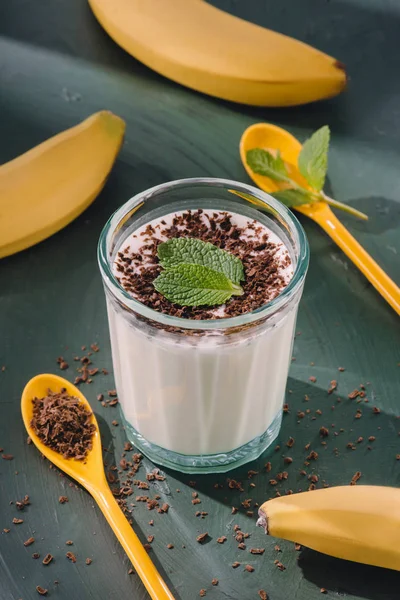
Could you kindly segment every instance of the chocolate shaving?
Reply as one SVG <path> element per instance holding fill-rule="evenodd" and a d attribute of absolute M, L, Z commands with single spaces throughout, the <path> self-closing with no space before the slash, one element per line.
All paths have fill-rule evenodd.
<path fill-rule="evenodd" d="M 35 432 L 43 443 L 62 455 L 66 458 L 73 458 L 77 460 L 84 460 L 88 453 L 92 448 L 92 435 L 97 430 L 91 419 L 92 414 L 78 398 L 70 395 L 64 390 L 58 393 L 48 390 L 48 395 L 42 398 L 33 398 L 33 417 L 31 421 L 31 425 Z"/>
<path fill-rule="evenodd" d="M 72 563 L 76 563 L 76 559 L 77 560 L 75 556 L 72 552 L 68 552 L 67 551 L 66 556 Z"/>
<path fill-rule="evenodd" d="M 274 563 L 276 566 L 280 571 L 284 571 L 286 568 L 280 561 L 276 560 L 275 559 Z"/>
<path fill-rule="evenodd" d="M 44 558 L 42 562 L 43 562 L 44 565 L 46 565 L 50 564 L 51 561 L 52 563 L 53 557 L 49 552 Z"/>
<path fill-rule="evenodd" d="M 269 241 L 267 232 L 255 221 L 250 221 L 247 227 L 254 236 L 244 235 L 245 230 L 232 222 L 229 213 L 217 211 L 210 215 L 200 209 L 195 211 L 188 210 L 174 217 L 172 225 L 163 227 L 158 232 L 149 224 L 143 233 L 143 242 L 137 252 L 128 251 L 118 252 L 115 261 L 117 279 L 127 292 L 144 304 L 160 312 L 188 319 L 212 319 L 224 317 L 233 317 L 253 311 L 276 297 L 286 286 L 288 282 L 284 270 L 291 262 L 288 252 L 279 245 Z M 161 271 L 157 251 L 160 240 L 158 233 L 162 233 L 164 240 L 179 237 L 194 238 L 209 242 L 241 259 L 245 272 L 245 281 L 241 283 L 244 291 L 243 296 L 232 297 L 226 304 L 222 315 L 217 315 L 208 307 L 184 307 L 173 304 L 155 290 L 153 283 Z"/>
<path fill-rule="evenodd" d="M 35 538 L 31 537 L 28 539 L 23 543 L 25 547 L 27 547 L 34 543 L 35 542 Z"/>
<path fill-rule="evenodd" d="M 43 596 L 47 595 L 48 591 L 48 590 L 40 586 L 36 586 L 36 590 L 39 594 Z"/>

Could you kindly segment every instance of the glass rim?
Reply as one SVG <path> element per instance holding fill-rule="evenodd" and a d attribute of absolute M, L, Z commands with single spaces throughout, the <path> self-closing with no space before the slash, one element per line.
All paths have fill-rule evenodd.
<path fill-rule="evenodd" d="M 112 214 L 101 231 L 97 251 L 98 263 L 104 284 L 113 296 L 124 306 L 133 312 L 165 326 L 199 330 L 218 330 L 238 327 L 264 319 L 286 306 L 302 285 L 308 268 L 309 258 L 309 247 L 305 231 L 296 217 L 287 207 L 267 193 L 253 186 L 232 180 L 220 178 L 201 177 L 180 179 L 160 184 L 137 194 L 132 197 Z M 114 233 L 124 220 L 131 215 L 147 200 L 161 191 L 165 191 L 194 186 L 215 187 L 220 187 L 232 189 L 250 194 L 267 206 L 272 207 L 288 227 L 295 239 L 298 254 L 296 268 L 290 282 L 276 298 L 250 312 L 233 317 L 204 320 L 197 320 L 178 317 L 163 313 L 149 307 L 132 297 L 117 281 L 110 266 L 108 241 L 109 235 Z"/>

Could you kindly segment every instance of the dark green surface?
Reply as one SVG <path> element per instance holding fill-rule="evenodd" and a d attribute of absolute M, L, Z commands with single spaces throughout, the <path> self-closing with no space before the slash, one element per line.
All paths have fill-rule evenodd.
<path fill-rule="evenodd" d="M 129 562 L 89 496 L 52 472 L 33 447 L 27 447 L 19 410 L 20 393 L 27 379 L 40 372 L 57 371 L 56 357 L 62 354 L 69 360 L 83 345 L 97 340 L 102 348 L 96 360 L 100 366 L 111 367 L 104 297 L 95 259 L 96 242 L 106 217 L 133 194 L 150 186 L 175 178 L 206 175 L 246 180 L 236 149 L 244 127 L 264 119 L 287 127 L 302 139 L 327 122 L 333 129 L 329 173 L 332 194 L 371 214 L 368 225 L 340 215 L 353 233 L 398 283 L 400 279 L 400 224 L 399 175 L 400 91 L 398 40 L 400 5 L 392 0 L 339 0 L 218 1 L 219 7 L 310 42 L 346 63 L 351 77 L 348 92 L 335 100 L 292 110 L 252 109 L 210 99 L 180 87 L 147 70 L 113 44 L 94 20 L 84 0 L 16 0 L 0 4 L 0 162 L 4 162 L 99 109 L 108 108 L 125 118 L 128 126 L 125 144 L 105 190 L 87 212 L 63 231 L 38 246 L 0 262 L 0 364 L 7 367 L 0 375 L 0 446 L 15 456 L 13 462 L 0 461 L 0 528 L 11 527 L 10 534 L 0 534 L 0 600 L 36 599 L 35 585 L 48 586 L 51 597 L 68 600 L 147 598 L 136 575 L 128 576 Z M 300 489 L 307 485 L 298 473 L 307 454 L 303 446 L 308 443 L 321 454 L 318 462 L 309 468 L 331 484 L 347 483 L 356 470 L 362 470 L 361 483 L 400 485 L 400 463 L 394 459 L 400 448 L 398 429 L 400 338 L 398 318 L 316 225 L 302 218 L 311 244 L 311 264 L 300 312 L 289 387 L 290 415 L 285 415 L 282 440 L 293 434 L 296 440 L 287 488 Z M 292 544 L 282 543 L 279 558 L 288 568 L 282 573 L 273 565 L 275 540 L 268 539 L 243 512 L 232 517 L 230 507 L 250 497 L 261 504 L 272 492 L 265 472 L 252 479 L 256 487 L 250 490 L 244 469 L 231 475 L 244 481 L 244 493 L 212 487 L 217 482 L 226 483 L 226 477 L 189 477 L 170 474 L 159 487 L 162 498 L 172 506 L 168 515 L 153 514 L 140 504 L 133 514 L 135 528 L 141 536 L 155 534 L 152 555 L 166 575 L 178 600 L 194 600 L 203 586 L 208 599 L 257 600 L 257 591 L 264 587 L 272 600 L 317 600 L 322 586 L 329 589 L 328 597 L 400 599 L 400 577 L 397 573 L 344 563 L 309 551 L 294 552 Z M 122 430 L 110 425 L 115 409 L 103 409 L 94 398 L 114 385 L 111 377 L 98 376 L 85 390 L 100 420 L 106 443 L 118 459 L 124 438 Z M 266 546 L 265 555 L 254 557 L 237 549 L 230 531 L 236 522 L 253 535 L 248 547 Z M 363 418 L 355 420 L 356 405 L 345 398 L 350 390 L 366 381 L 370 403 L 363 406 Z M 22 526 L 9 524 L 18 511 L 8 502 L 19 499 L 29 493 L 32 504 L 24 511 Z M 332 424 L 347 431 L 329 439 L 325 451 L 319 442 L 319 426 Z M 378 437 L 370 452 L 365 441 L 354 452 L 344 447 L 361 435 Z M 51 552 L 56 560 L 47 568 L 30 557 L 34 551 Z M 73 539 L 78 561 L 74 566 L 64 556 L 66 539 Z M 255 565 L 254 574 L 230 568 L 234 559 Z M 195 479 L 202 503 L 194 507 L 188 480 Z M 195 541 L 196 535 L 207 530 L 213 539 L 202 548 Z M 281 451 L 273 455 L 273 475 L 284 468 Z M 339 378 L 338 391 L 329 397 L 326 392 L 331 379 Z M 296 410 L 310 407 L 311 413 L 297 425 Z M 196 508 L 210 512 L 202 522 L 194 517 Z M 267 457 L 247 467 L 261 471 Z M 27 549 L 22 542 L 33 534 L 37 541 Z M 59 505 L 58 496 L 69 495 L 69 504 Z M 371 414 L 373 404 L 383 409 L 379 417 Z M 227 534 L 225 545 L 216 544 L 216 537 Z M 210 587 L 213 576 L 221 579 L 218 588 Z M 311 374 L 318 376 L 316 385 L 307 381 Z M 94 558 L 91 567 L 83 563 L 87 556 Z M 324 414 L 311 420 L 318 407 Z M 166 550 L 166 543 L 175 543 L 175 550 Z M 156 519 L 154 528 L 147 526 L 150 518 Z"/>

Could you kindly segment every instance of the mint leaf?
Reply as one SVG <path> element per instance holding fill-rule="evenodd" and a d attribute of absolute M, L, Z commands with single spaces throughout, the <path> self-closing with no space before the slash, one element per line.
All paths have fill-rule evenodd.
<path fill-rule="evenodd" d="M 298 158 L 298 167 L 300 172 L 314 190 L 319 191 L 323 188 L 327 171 L 328 163 L 328 153 L 330 137 L 330 132 L 329 127 L 325 125 L 314 133 L 304 144 Z"/>
<path fill-rule="evenodd" d="M 280 190 L 271 194 L 275 198 L 280 201 L 288 207 L 293 207 L 306 204 L 309 204 L 315 201 L 307 190 L 295 189 L 290 188 L 286 189 Z"/>
<path fill-rule="evenodd" d="M 275 158 L 270 152 L 269 152 L 260 148 L 254 148 L 246 152 L 246 160 L 249 167 L 256 173 L 277 181 L 289 181 L 288 176 L 284 161 L 282 160 L 279 149 Z"/>
<path fill-rule="evenodd" d="M 170 302 L 178 304 L 182 306 L 194 306 L 217 305 L 225 303 L 232 295 L 243 295 L 243 289 L 238 285 L 234 283 L 222 273 L 203 265 L 182 263 L 162 271 L 153 283 L 155 289 L 168 299 Z"/>
<path fill-rule="evenodd" d="M 191 264 L 202 265 L 224 274 L 229 279 L 236 284 L 245 279 L 243 265 L 240 259 L 210 243 L 194 238 L 183 238 L 173 238 L 159 245 L 157 250 L 161 265 L 165 268 L 173 267 L 179 264 Z"/>

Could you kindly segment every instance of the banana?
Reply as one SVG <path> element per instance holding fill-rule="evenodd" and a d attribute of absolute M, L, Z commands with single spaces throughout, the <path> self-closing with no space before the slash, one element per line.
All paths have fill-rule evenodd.
<path fill-rule="evenodd" d="M 183 85 L 216 97 L 240 103 L 263 106 L 287 106 L 298 105 L 334 96 L 340 93 L 346 85 L 346 76 L 343 65 L 331 57 L 302 42 L 248 22 L 224 12 L 201 0 L 89 0 L 89 4 L 99 22 L 116 43 L 141 62 L 161 74 Z"/>
<path fill-rule="evenodd" d="M 102 111 L 91 116 L 80 124 L 53 137 L 11 161 L 0 166 L 0 258 L 22 250 L 43 240 L 61 229 L 83 212 L 97 196 L 103 187 L 121 146 L 125 128 L 124 121 L 110 112 Z"/>
<path fill-rule="evenodd" d="M 269 535 L 296 542 L 323 553 L 346 560 L 393 569 L 400 570 L 400 489 L 377 486 L 343 486 L 311 491 L 272 499 L 264 503 L 259 510 L 260 517 L 258 524 L 263 527 Z"/>

